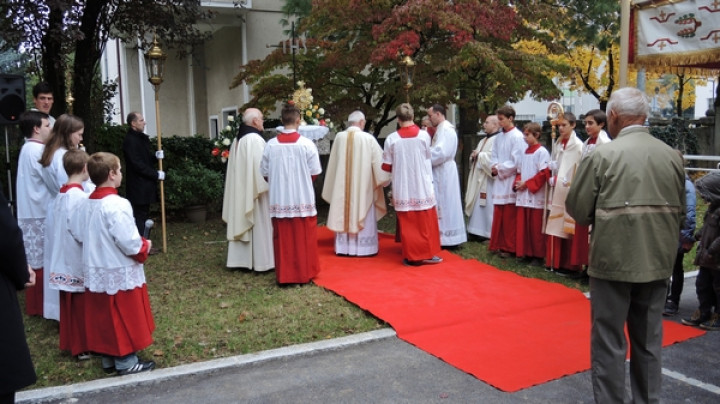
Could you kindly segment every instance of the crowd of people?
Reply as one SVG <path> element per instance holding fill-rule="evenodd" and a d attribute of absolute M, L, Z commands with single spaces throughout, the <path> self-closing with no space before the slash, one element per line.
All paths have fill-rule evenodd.
<path fill-rule="evenodd" d="M 418 127 L 413 107 L 405 102 L 396 108 L 397 129 L 386 137 L 383 148 L 365 129 L 368 124 L 362 111 L 350 113 L 347 129 L 335 135 L 320 196 L 329 203 L 327 227 L 335 233 L 334 250 L 338 256 L 371 257 L 379 253 L 377 222 L 387 214 L 385 186 L 397 217 L 396 230 L 404 266 L 442 264 L 441 249 L 456 249 L 469 239 L 486 243 L 489 250 L 503 258 L 515 257 L 531 265 L 574 277 L 590 277 L 592 332 L 591 341 L 593 385 L 597 402 L 624 401 L 625 323 L 630 337 L 632 394 L 653 403 L 659 391 L 662 315 L 676 314 L 682 285 L 682 256 L 693 247 L 695 192 L 683 169 L 682 155 L 651 136 L 643 125 L 649 106 L 641 91 L 627 88 L 613 92 L 606 113 L 595 108 L 582 116 L 588 138 L 583 143 L 575 133 L 576 117 L 567 112 L 552 122 L 560 135 L 546 148 L 541 144 L 542 126 L 533 122 L 516 129 L 514 108 L 505 105 L 483 120 L 484 136 L 470 155 L 470 172 L 463 202 L 456 159 L 459 138 L 442 105 L 433 104 Z M 149 205 L 154 202 L 157 182 L 165 179 L 165 173 L 154 168 L 155 161 L 164 157 L 162 151 L 151 154 L 142 114 L 131 112 L 126 119 L 129 129 L 123 147 L 128 174 L 126 199 L 116 193 L 124 178 L 118 156 L 101 152 L 89 155 L 80 149 L 84 128 L 82 119 L 66 113 L 51 121 L 52 94 L 39 84 L 38 108 L 22 114 L 19 125 L 26 141 L 20 152 L 17 180 L 17 231 L 6 232 L 17 239 L 21 229 L 24 250 L 1 258 L 24 263 L 12 266 L 12 287 L 25 290 L 27 314 L 59 321 L 60 348 L 84 360 L 91 352 L 102 356 L 103 370 L 122 375 L 152 370 L 156 363 L 140 359 L 136 353 L 150 345 L 154 328 L 143 264 L 152 250 L 146 227 Z M 260 110 L 248 107 L 229 152 L 222 217 L 227 224 L 228 267 L 262 271 L 274 270 L 278 285 L 309 283 L 320 271 L 317 241 L 317 212 L 313 182 L 323 172 L 316 145 L 301 134 L 302 112 L 291 103 L 281 109 L 282 132 L 267 142 L 262 138 L 263 118 Z M 720 330 L 720 280 L 716 250 L 720 249 L 720 174 L 710 174 L 696 183 L 700 196 L 710 203 L 700 238 L 696 263 L 701 269 L 696 284 L 700 307 L 684 324 Z M 16 374 L 23 383 L 35 378 L 30 372 Z"/>
<path fill-rule="evenodd" d="M 133 214 L 148 215 L 141 204 L 133 203 L 118 195 L 123 176 L 119 157 L 101 152 L 88 155 L 82 146 L 84 124 L 81 118 L 65 113 L 55 119 L 49 115 L 53 102 L 52 92 L 46 83 L 38 83 L 33 92 L 36 107 L 21 114 L 18 127 L 26 140 L 19 153 L 17 177 L 17 220 L 14 226 L 4 220 L 6 214 L 12 217 L 6 201 L 2 197 L 3 233 L 11 236 L 3 245 L 2 261 L 13 264 L 2 266 L 15 289 L 25 289 L 25 309 L 29 316 L 41 316 L 59 323 L 59 347 L 81 360 L 89 359 L 93 355 L 101 356 L 104 372 L 125 375 L 153 369 L 156 363 L 139 359 L 137 352 L 151 345 L 154 326 L 143 265 L 151 249 L 151 241 L 141 236 L 143 220 Z M 35 376 L 27 350 L 20 342 L 21 332 L 12 330 L 13 345 L 1 344 L 13 355 L 2 355 L 17 364 L 17 371 L 10 375 L 3 374 L 0 390 L 4 402 L 10 402 L 16 390 L 34 382 Z M 135 112 L 128 115 L 130 130 L 125 146 L 141 136 L 145 121 Z M 125 147 L 134 155 L 125 158 L 132 170 L 138 166 L 134 161 L 139 159 L 149 166 L 153 163 L 141 154 L 151 152 L 140 147 Z M 23 248 L 6 251 L 5 247 L 12 247 L 17 234 L 22 238 Z M 164 179 L 164 173 L 152 170 L 153 181 Z M 133 174 L 129 179 L 134 188 L 143 188 Z M 13 313 L 13 319 L 3 323 L 15 326 L 18 322 Z M 14 302 L 2 310 L 15 310 L 18 302 Z M 144 190 L 133 189 L 139 196 Z M 154 200 L 143 201 L 147 206 Z"/>

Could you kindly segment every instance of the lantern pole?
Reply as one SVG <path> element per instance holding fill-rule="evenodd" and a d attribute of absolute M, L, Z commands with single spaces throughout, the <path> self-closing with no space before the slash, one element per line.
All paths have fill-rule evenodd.
<path fill-rule="evenodd" d="M 152 45 L 150 49 L 145 55 L 146 65 L 148 72 L 148 80 L 153 86 L 155 94 L 156 127 L 157 133 L 157 150 L 162 152 L 162 137 L 161 122 L 159 106 L 159 88 L 163 80 L 164 63 L 167 56 L 159 46 L 156 36 L 154 36 Z M 160 197 L 161 213 L 162 235 L 162 249 L 163 253 L 167 253 L 167 243 L 166 220 L 165 209 L 164 186 L 164 181 L 160 181 Z M 158 169 L 163 172 L 163 159 L 158 159 Z"/>

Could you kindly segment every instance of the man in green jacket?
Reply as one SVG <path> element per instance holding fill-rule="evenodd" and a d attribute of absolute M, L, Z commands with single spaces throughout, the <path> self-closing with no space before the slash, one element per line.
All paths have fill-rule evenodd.
<path fill-rule="evenodd" d="M 624 329 L 626 324 L 631 348 L 630 371 L 632 402 L 659 403 L 661 383 L 662 314 L 668 281 L 672 271 L 685 201 L 683 160 L 678 153 L 650 134 L 647 128 L 643 127 L 649 108 L 645 95 L 635 88 L 623 88 L 613 93 L 607 105 L 608 127 L 613 141 L 597 148 L 593 154 L 581 163 L 566 200 L 567 211 L 580 225 L 592 225 L 589 266 L 592 328 L 591 333 L 591 361 L 594 396 L 597 403 L 625 403 L 625 363 L 627 344 Z"/>

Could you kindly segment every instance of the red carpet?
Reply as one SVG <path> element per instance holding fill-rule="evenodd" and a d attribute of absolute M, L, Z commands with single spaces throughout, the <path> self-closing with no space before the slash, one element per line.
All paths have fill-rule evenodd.
<path fill-rule="evenodd" d="M 445 262 L 433 266 L 411 267 L 402 265 L 400 244 L 394 242 L 394 236 L 381 235 L 380 254 L 371 258 L 336 257 L 333 252 L 334 234 L 322 226 L 318 231 L 321 271 L 313 282 L 336 293 L 392 325 L 400 338 L 501 390 L 511 392 L 589 369 L 590 302 L 580 292 L 558 284 L 522 277 L 473 260 L 465 260 L 446 251 L 441 252 Z M 700 330 L 665 321 L 664 346 L 704 334 Z"/>

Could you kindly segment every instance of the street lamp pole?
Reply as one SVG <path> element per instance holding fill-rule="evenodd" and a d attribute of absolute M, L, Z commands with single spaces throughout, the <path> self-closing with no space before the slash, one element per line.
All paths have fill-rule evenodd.
<path fill-rule="evenodd" d="M 156 126 L 157 130 L 157 150 L 162 152 L 161 125 L 159 105 L 159 89 L 160 85 L 163 81 L 164 65 L 167 56 L 160 48 L 156 37 L 154 36 L 152 46 L 145 55 L 145 59 L 148 77 L 149 82 L 153 85 L 155 96 Z M 164 194 L 164 181 L 160 181 L 160 196 L 161 212 L 162 234 L 162 249 L 163 253 L 167 253 L 166 220 Z M 161 172 L 163 169 L 162 159 L 158 159 L 158 167 Z"/>

